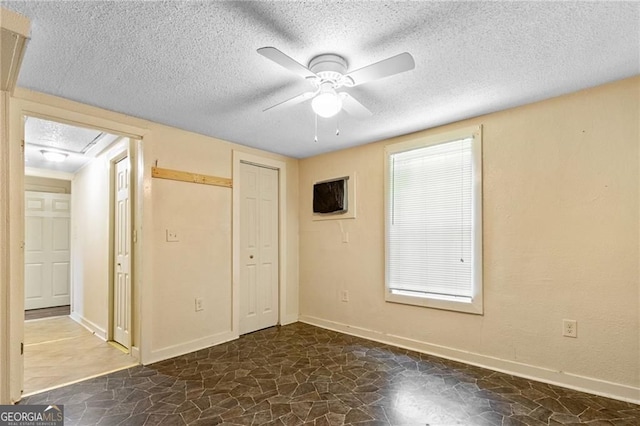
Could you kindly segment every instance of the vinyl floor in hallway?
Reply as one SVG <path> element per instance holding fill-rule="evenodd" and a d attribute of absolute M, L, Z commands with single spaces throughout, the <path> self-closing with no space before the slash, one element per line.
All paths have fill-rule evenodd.
<path fill-rule="evenodd" d="M 24 390 L 25 395 L 92 377 L 135 365 L 131 357 L 115 347 L 97 337 L 67 316 L 55 317 L 25 321 Z"/>
<path fill-rule="evenodd" d="M 238 340 L 147 366 L 139 366 L 26 398 L 22 403 L 37 404 L 64 404 L 66 426 L 79 425 L 336 425 L 350 424 L 383 425 L 534 425 L 584 424 L 597 425 L 640 425 L 640 406 L 565 389 L 385 345 L 303 324 L 271 328 L 243 336 Z"/>

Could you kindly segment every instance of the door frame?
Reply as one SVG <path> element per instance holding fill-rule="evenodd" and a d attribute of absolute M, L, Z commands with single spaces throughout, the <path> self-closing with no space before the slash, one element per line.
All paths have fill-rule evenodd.
<path fill-rule="evenodd" d="M 13 377 L 10 360 L 14 353 L 10 340 L 11 332 L 11 284 L 13 276 L 11 269 L 14 262 L 11 253 L 12 249 L 17 249 L 15 237 L 12 238 L 10 220 L 15 213 L 15 209 L 10 200 L 13 192 L 10 177 L 14 175 L 12 171 L 16 150 L 12 148 L 9 138 L 10 108 L 10 94 L 6 91 L 0 91 L 0 404 L 8 404 L 12 402 L 10 384 Z"/>
<path fill-rule="evenodd" d="M 133 234 L 137 232 L 133 224 L 136 215 L 135 190 L 133 177 L 136 173 L 135 164 L 135 151 L 132 147 L 133 141 L 128 137 L 126 142 L 116 142 L 113 148 L 107 155 L 107 159 L 109 163 L 109 247 L 108 315 L 107 336 L 107 341 L 114 341 L 114 307 L 115 301 L 114 297 L 115 289 L 115 275 L 114 271 L 116 260 L 114 255 L 116 226 L 115 219 L 115 214 L 116 204 L 115 199 L 117 190 L 115 181 L 116 175 L 116 163 L 126 158 L 129 163 L 129 196 L 130 210 L 128 219 L 131 224 L 132 235 L 129 236 L 130 240 L 131 259 L 130 266 L 131 288 L 129 312 L 131 320 L 130 329 L 131 336 L 129 344 L 126 348 L 131 355 L 134 342 L 132 329 L 134 325 L 133 316 L 133 284 L 136 278 L 135 264 L 136 248 L 134 245 L 134 238 Z"/>
<path fill-rule="evenodd" d="M 245 163 L 268 168 L 278 170 L 278 224 L 279 230 L 278 234 L 279 242 L 278 254 L 279 256 L 278 269 L 279 283 L 278 324 L 283 325 L 293 322 L 298 319 L 291 320 L 286 314 L 287 300 L 287 206 L 287 169 L 286 162 L 235 150 L 233 152 L 232 193 L 232 244 L 233 250 L 232 261 L 232 333 L 236 336 L 240 336 L 240 281 L 241 259 L 240 229 L 241 225 L 240 216 L 241 205 L 240 190 L 240 164 Z"/>
<path fill-rule="evenodd" d="M 6 210 L 8 217 L 1 218 L 10 224 L 9 238 L 2 241 L 2 252 L 7 253 L 9 266 L 7 288 L 0 289 L 0 293 L 6 291 L 8 306 L 5 314 L 9 321 L 8 333 L 0 333 L 1 342 L 0 347 L 8 353 L 8 357 L 2 357 L 6 364 L 2 365 L 1 377 L 4 385 L 6 380 L 9 385 L 9 402 L 16 403 L 21 399 L 24 379 L 24 358 L 20 347 L 24 340 L 24 188 L 24 154 L 23 150 L 24 130 L 24 116 L 30 116 L 83 127 L 87 127 L 126 137 L 136 141 L 137 165 L 145 165 L 142 139 L 151 132 L 146 129 L 127 124 L 126 120 L 118 121 L 120 115 L 78 103 L 18 88 L 11 98 L 3 92 L 3 114 L 8 113 L 8 167 L 0 171 L 1 180 L 9 183 L 10 204 Z M 139 298 L 132 308 L 133 312 L 132 322 L 138 327 L 132 330 L 137 346 L 132 355 L 140 361 L 148 343 L 141 338 L 143 325 L 138 320 L 144 317 L 142 311 L 148 311 L 150 307 L 144 306 Z M 150 205 L 151 196 L 141 190 L 136 193 L 145 199 L 135 199 L 136 212 L 133 225 L 139 230 L 145 229 L 142 224 L 151 222 L 151 213 L 148 208 L 143 214 L 142 205 Z M 148 268 L 136 268 L 139 272 L 134 282 L 138 292 L 142 292 L 144 274 L 151 274 L 152 270 Z M 134 184 L 142 186 L 144 181 L 150 180 L 150 169 L 140 167 Z M 133 259 L 134 266 L 144 265 L 140 255 Z M 138 233 L 138 254 L 142 243 L 142 232 Z M 8 367 L 9 374 L 5 377 L 5 367 Z"/>

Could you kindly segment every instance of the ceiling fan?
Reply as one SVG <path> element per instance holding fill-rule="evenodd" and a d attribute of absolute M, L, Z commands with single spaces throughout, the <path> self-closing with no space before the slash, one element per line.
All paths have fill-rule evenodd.
<path fill-rule="evenodd" d="M 352 116 L 359 118 L 370 117 L 373 113 L 347 92 L 337 92 L 338 89 L 351 87 L 414 69 L 416 65 L 411 54 L 405 52 L 359 69 L 347 73 L 348 67 L 347 61 L 342 57 L 336 54 L 324 54 L 313 57 L 307 67 L 304 66 L 274 47 L 264 47 L 256 50 L 259 54 L 271 60 L 292 72 L 308 80 L 313 85 L 313 90 L 303 93 L 267 108 L 263 111 L 294 105 L 312 99 L 312 108 L 317 115 L 326 118 L 334 116 L 343 109 Z"/>

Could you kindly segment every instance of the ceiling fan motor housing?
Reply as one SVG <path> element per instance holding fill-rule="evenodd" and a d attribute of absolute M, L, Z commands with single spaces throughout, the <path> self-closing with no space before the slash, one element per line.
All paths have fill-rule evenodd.
<path fill-rule="evenodd" d="M 324 54 L 312 58 L 308 67 L 311 71 L 320 77 L 320 81 L 314 79 L 314 83 L 319 87 L 322 83 L 331 82 L 334 88 L 344 85 L 344 75 L 346 74 L 348 66 L 347 61 L 339 55 L 331 54 Z"/>

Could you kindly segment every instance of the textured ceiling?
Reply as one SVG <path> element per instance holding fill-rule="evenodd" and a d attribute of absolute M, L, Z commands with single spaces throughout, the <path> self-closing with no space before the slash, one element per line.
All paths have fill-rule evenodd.
<path fill-rule="evenodd" d="M 45 148 L 50 148 L 71 153 L 85 153 L 97 140 L 103 133 L 98 130 L 77 127 L 65 124 L 32 117 L 27 117 L 25 128 L 25 140 L 26 144 L 33 144 Z"/>
<path fill-rule="evenodd" d="M 25 124 L 25 166 L 31 168 L 52 170 L 70 173 L 75 173 L 92 160 L 95 156 L 120 137 L 92 129 L 83 128 L 27 116 Z M 51 151 L 67 154 L 66 159 L 62 162 L 53 162 L 46 160 L 41 151 Z"/>
<path fill-rule="evenodd" d="M 200 2 L 2 1 L 2 5 L 30 17 L 33 30 L 17 85 L 250 146 L 295 157 L 303 157 L 399 135 L 527 103 L 640 74 L 640 2 L 356 2 Z M 308 102 L 283 110 L 261 112 L 265 108 L 310 89 L 308 82 L 256 53 L 262 46 L 274 46 L 306 66 L 315 55 L 335 52 L 347 59 L 351 71 L 405 51 L 415 56 L 415 70 L 353 88 L 348 91 L 374 113 L 369 119 L 355 119 L 341 112 L 336 119 L 318 119 L 318 142 L 314 142 L 314 117 Z M 338 121 L 341 135 L 334 135 Z"/>

